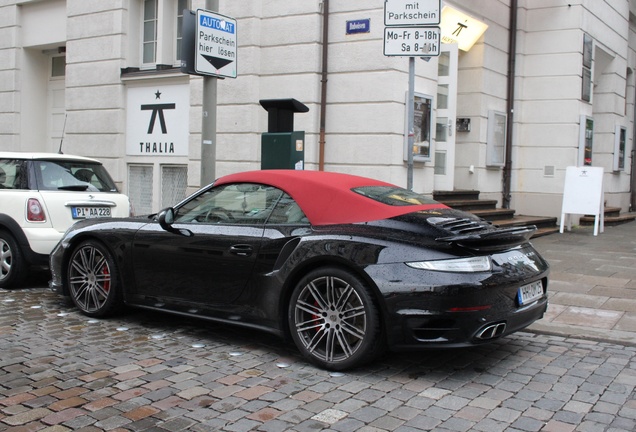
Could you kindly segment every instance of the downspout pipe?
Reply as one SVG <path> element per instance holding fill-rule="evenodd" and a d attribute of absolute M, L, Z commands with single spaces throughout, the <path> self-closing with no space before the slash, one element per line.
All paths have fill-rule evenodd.
<path fill-rule="evenodd" d="M 511 207 L 511 189 L 513 133 L 514 116 L 515 84 L 516 46 L 518 4 L 518 0 L 511 0 L 510 8 L 509 37 L 509 51 L 508 66 L 507 89 L 507 105 L 506 110 L 507 114 L 506 131 L 505 158 L 505 162 L 503 170 L 503 178 L 502 207 L 508 209 Z"/>
<path fill-rule="evenodd" d="M 320 108 L 320 116 L 319 125 L 320 129 L 319 134 L 319 170 L 324 172 L 325 146 L 325 135 L 326 115 L 327 93 L 328 69 L 328 36 L 329 14 L 329 0 L 322 0 L 323 14 L 322 51 L 321 91 Z"/>

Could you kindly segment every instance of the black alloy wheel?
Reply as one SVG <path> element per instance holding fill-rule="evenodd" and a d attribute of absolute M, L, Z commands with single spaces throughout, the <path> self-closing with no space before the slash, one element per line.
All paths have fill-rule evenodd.
<path fill-rule="evenodd" d="M 358 366 L 374 359 L 383 349 L 379 312 L 370 291 L 359 278 L 350 272 L 337 267 L 325 267 L 310 272 L 298 283 L 292 294 L 288 314 L 288 323 L 293 340 L 305 358 L 322 367 L 331 370 L 343 370 Z"/>
<path fill-rule="evenodd" d="M 93 317 L 102 317 L 114 314 L 121 308 L 122 304 L 119 280 L 117 267 L 111 254 L 100 242 L 88 240 L 79 244 L 74 250 L 69 261 L 66 279 L 71 297 L 74 303 L 85 315 Z"/>

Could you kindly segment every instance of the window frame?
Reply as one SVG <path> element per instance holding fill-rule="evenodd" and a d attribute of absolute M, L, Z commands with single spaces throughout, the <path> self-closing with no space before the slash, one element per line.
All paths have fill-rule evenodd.
<path fill-rule="evenodd" d="M 487 147 L 486 158 L 488 167 L 501 167 L 505 166 L 506 154 L 506 134 L 508 118 L 505 112 L 493 110 L 489 110 L 487 124 Z"/>
<path fill-rule="evenodd" d="M 432 158 L 433 145 L 432 128 L 434 116 L 433 114 L 434 110 L 433 104 L 434 100 L 433 96 L 424 93 L 414 92 L 413 105 L 413 126 L 414 130 L 413 147 L 409 149 L 409 134 L 408 126 L 409 122 L 408 115 L 405 115 L 404 154 L 403 160 L 407 161 L 409 150 L 412 152 L 413 162 L 430 162 Z M 408 103 L 408 94 L 407 92 L 405 107 Z"/>
<path fill-rule="evenodd" d="M 141 70 L 160 69 L 164 66 L 173 67 L 180 67 L 181 63 L 179 46 L 182 38 L 179 34 L 179 29 L 182 29 L 183 9 L 191 9 L 191 0 L 137 0 L 130 12 L 130 35 L 137 35 L 137 39 L 130 41 L 129 53 L 131 59 L 135 59 Z M 144 30 L 146 1 L 154 1 L 156 6 L 155 17 L 155 51 L 153 61 L 147 61 L 144 57 L 144 47 L 146 43 Z"/>

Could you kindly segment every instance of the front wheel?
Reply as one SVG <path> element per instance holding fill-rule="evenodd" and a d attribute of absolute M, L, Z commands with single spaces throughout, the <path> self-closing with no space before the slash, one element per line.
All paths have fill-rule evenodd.
<path fill-rule="evenodd" d="M 331 370 L 343 370 L 361 365 L 375 358 L 383 348 L 379 313 L 370 291 L 358 277 L 347 271 L 336 267 L 326 267 L 309 272 L 296 286 L 292 294 L 288 311 L 288 323 L 293 340 L 305 358 L 322 367 Z"/>
<path fill-rule="evenodd" d="M 89 240 L 81 243 L 74 249 L 68 265 L 66 278 L 71 298 L 74 303 L 85 315 L 93 317 L 102 317 L 114 314 L 121 308 L 122 304 L 118 272 L 115 262 L 110 252 L 99 242 Z"/>

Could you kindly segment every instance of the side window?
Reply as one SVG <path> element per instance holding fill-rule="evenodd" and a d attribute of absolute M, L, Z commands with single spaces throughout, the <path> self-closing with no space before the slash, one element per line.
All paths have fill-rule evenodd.
<path fill-rule="evenodd" d="M 22 181 L 21 176 L 21 171 L 22 161 L 10 159 L 0 159 L 0 189 L 20 189 Z"/>
<path fill-rule="evenodd" d="M 178 209 L 174 222 L 183 223 L 232 224 L 260 225 L 265 223 L 275 206 L 282 196 L 283 192 L 273 187 L 248 183 L 221 185 L 211 189 L 189 201 Z"/>
<path fill-rule="evenodd" d="M 284 193 L 273 210 L 269 219 L 268 220 L 268 224 L 310 224 L 306 216 L 295 201 L 288 194 Z"/>

